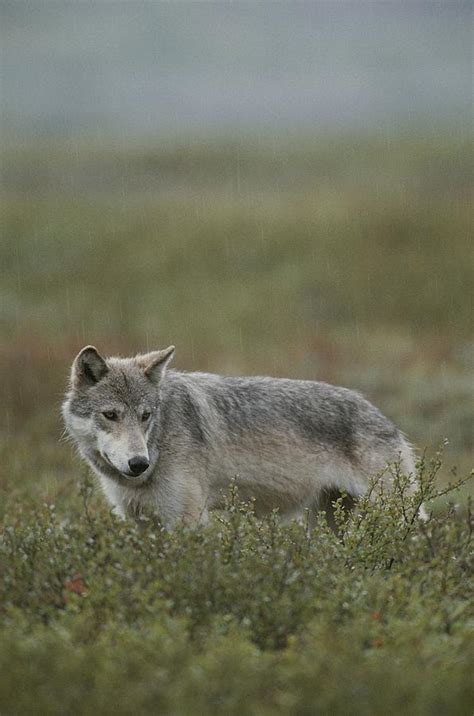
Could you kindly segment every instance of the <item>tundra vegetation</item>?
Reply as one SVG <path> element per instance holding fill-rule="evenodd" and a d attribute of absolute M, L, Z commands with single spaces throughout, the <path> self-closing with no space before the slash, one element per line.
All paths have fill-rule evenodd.
<path fill-rule="evenodd" d="M 297 141 L 198 142 L 150 146 L 102 146 L 79 141 L 6 147 L 2 154 L 0 352 L 1 409 L 0 540 L 0 712 L 7 714 L 121 713 L 212 714 L 472 714 L 474 703 L 472 672 L 474 664 L 471 482 L 468 477 L 472 461 L 472 321 L 470 255 L 472 155 L 460 136 L 309 138 Z M 325 380 L 361 390 L 405 431 L 419 449 L 419 492 L 407 495 L 405 477 L 398 474 L 395 493 L 364 501 L 349 516 L 339 507 L 339 533 L 329 530 L 322 516 L 310 535 L 303 524 L 282 525 L 276 514 L 260 521 L 232 486 L 226 513 L 215 514 L 209 526 L 167 533 L 150 520 L 138 525 L 116 521 L 71 446 L 61 441 L 60 406 L 72 357 L 88 342 L 107 354 L 130 353 L 176 344 L 176 368 L 238 374 L 255 373 Z M 430 518 L 422 523 L 414 515 L 421 499 L 426 502 Z M 375 478 L 372 491 L 381 493 L 381 483 Z"/>

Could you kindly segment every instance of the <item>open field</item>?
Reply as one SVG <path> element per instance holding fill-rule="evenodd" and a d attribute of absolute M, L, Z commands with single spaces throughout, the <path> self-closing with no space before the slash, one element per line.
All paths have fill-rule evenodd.
<path fill-rule="evenodd" d="M 472 467 L 472 150 L 461 138 L 447 134 L 425 137 L 311 137 L 298 141 L 198 142 L 152 146 L 66 142 L 3 149 L 0 260 L 0 383 L 1 387 L 0 562 L 2 631 L 0 713 L 339 714 L 472 714 L 474 701 L 469 677 L 473 669 L 472 595 L 468 495 L 473 493 L 472 481 L 450 497 L 461 506 L 450 512 L 442 495 L 430 502 L 435 515 L 425 528 L 414 521 L 406 535 L 396 503 L 347 527 L 347 539 L 339 541 L 321 526 L 309 540 L 301 527 L 258 522 L 235 507 L 232 520 L 205 530 L 169 536 L 150 526 L 143 531 L 114 522 L 69 445 L 61 441 L 59 410 L 72 357 L 89 342 L 106 354 L 177 345 L 176 368 L 238 374 L 253 373 L 319 379 L 360 389 L 402 428 L 420 451 L 432 453 L 447 439 L 436 490 Z"/>

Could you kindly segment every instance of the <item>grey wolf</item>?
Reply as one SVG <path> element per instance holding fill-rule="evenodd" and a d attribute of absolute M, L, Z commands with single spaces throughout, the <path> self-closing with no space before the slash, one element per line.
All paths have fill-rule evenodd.
<path fill-rule="evenodd" d="M 223 495 L 234 478 L 241 498 L 253 500 L 258 515 L 277 509 L 286 518 L 329 507 L 329 496 L 341 491 L 352 501 L 367 491 L 371 476 L 381 472 L 387 481 L 393 480 L 393 473 L 386 469 L 387 463 L 398 461 L 403 474 L 414 474 L 414 458 L 412 449 L 398 428 L 357 392 L 321 382 L 260 377 L 226 377 L 212 374 L 175 371 L 167 368 L 174 354 L 174 346 L 129 358 L 103 358 L 94 346 L 86 346 L 73 361 L 70 385 L 63 407 L 65 425 L 81 455 L 98 475 L 103 491 L 119 516 L 136 518 L 153 512 L 168 529 L 183 520 L 189 523 L 206 522 L 210 510 L 221 508 Z"/>

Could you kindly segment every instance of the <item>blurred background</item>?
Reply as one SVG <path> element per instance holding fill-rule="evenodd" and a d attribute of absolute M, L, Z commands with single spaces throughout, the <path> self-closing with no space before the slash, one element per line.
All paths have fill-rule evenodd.
<path fill-rule="evenodd" d="M 2 496 L 23 492 L 53 500 L 67 499 L 80 467 L 69 446 L 61 443 L 60 407 L 71 361 L 83 344 L 94 343 L 104 354 L 128 354 L 176 343 L 176 368 L 237 374 L 252 373 L 326 380 L 361 390 L 403 428 L 418 448 L 433 451 L 447 438 L 445 480 L 453 466 L 462 474 L 472 464 L 472 155 L 471 132 L 472 78 L 472 4 L 467 2 L 126 2 L 2 1 L 1 12 L 1 138 L 0 345 Z"/>

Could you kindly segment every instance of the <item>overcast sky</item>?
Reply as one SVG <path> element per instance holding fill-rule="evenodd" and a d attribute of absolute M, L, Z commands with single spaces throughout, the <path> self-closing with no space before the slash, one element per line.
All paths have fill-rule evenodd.
<path fill-rule="evenodd" d="M 420 122 L 430 127 L 447 122 L 467 127 L 470 121 L 472 4 L 453 2 L 288 2 L 180 3 L 142 2 L 56 2 L 15 0 L 1 3 L 1 97 L 3 129 L 20 134 L 99 134 L 140 135 L 154 133 L 191 133 L 199 131 L 277 130 L 398 126 Z"/>

